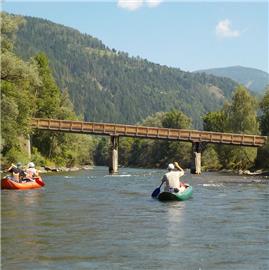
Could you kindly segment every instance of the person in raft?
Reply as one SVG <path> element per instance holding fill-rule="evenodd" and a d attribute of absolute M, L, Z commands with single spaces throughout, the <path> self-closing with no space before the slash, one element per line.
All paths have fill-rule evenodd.
<path fill-rule="evenodd" d="M 173 163 L 175 164 L 171 163 L 169 164 L 167 170 L 168 168 L 168 171 L 163 177 L 161 181 L 162 183 L 165 182 L 165 184 L 164 191 L 169 192 L 175 192 L 175 193 L 184 191 L 185 190 L 185 186 L 184 184 L 180 182 L 180 176 L 181 178 L 184 174 L 184 170 L 179 166 L 180 165 L 176 162 Z"/>
<path fill-rule="evenodd" d="M 33 178 L 38 176 L 38 172 L 35 167 L 35 164 L 32 162 L 31 161 L 28 165 L 28 168 L 26 170 L 26 178 L 30 179 L 34 179 Z"/>
<path fill-rule="evenodd" d="M 22 165 L 19 161 L 16 165 L 12 164 L 7 170 L 7 172 L 11 173 L 11 177 L 13 181 L 20 182 L 21 182 L 24 177 L 26 177 L 26 174 L 22 168 Z"/>

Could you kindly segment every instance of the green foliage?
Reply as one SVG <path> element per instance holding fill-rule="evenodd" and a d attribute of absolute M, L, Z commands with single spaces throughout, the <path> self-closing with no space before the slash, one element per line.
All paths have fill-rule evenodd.
<path fill-rule="evenodd" d="M 250 168 L 254 166 L 255 161 L 257 154 L 257 150 L 256 148 L 238 147 L 232 147 L 227 151 L 228 158 L 229 156 L 228 161 L 225 165 L 226 168 L 230 168 L 234 170 L 237 170 Z"/>
<path fill-rule="evenodd" d="M 43 53 L 39 53 L 30 61 L 24 61 L 11 51 L 13 47 L 14 32 L 22 21 L 21 17 L 12 16 L 5 13 L 1 13 L 2 25 L 1 31 L 2 37 L 2 45 L 1 94 L 1 144 L 2 162 L 5 163 L 15 162 L 19 160 L 26 163 L 28 158 L 23 141 L 27 139 L 30 132 L 29 122 L 33 116 L 38 117 L 77 120 L 67 89 L 62 92 L 57 85 L 52 73 L 47 56 Z M 32 158 L 39 166 L 49 163 L 53 163 L 57 165 L 72 166 L 79 164 L 91 164 L 93 159 L 92 154 L 94 146 L 93 140 L 89 137 L 59 133 L 55 133 L 40 131 L 34 131 L 31 137 L 33 148 Z"/>
<path fill-rule="evenodd" d="M 0 12 L 1 22 L 1 50 L 3 51 L 8 50 L 6 51 L 11 51 L 13 48 L 13 44 L 15 37 L 15 33 L 17 32 L 19 25 L 23 24 L 24 23 L 24 19 L 22 17 L 18 16 L 10 15 L 4 12 Z"/>
<path fill-rule="evenodd" d="M 96 164 L 99 165 L 106 165 L 108 164 L 109 152 L 109 142 L 108 138 L 101 137 L 99 140 L 99 143 L 98 141 L 97 146 L 94 152 L 94 159 Z"/>
<path fill-rule="evenodd" d="M 219 170 L 222 166 L 220 162 L 218 154 L 215 147 L 216 146 L 210 145 L 209 144 L 203 152 L 202 155 L 202 164 L 203 170 Z"/>
<path fill-rule="evenodd" d="M 119 161 L 120 165 L 127 166 L 128 166 L 129 162 L 130 162 L 132 146 L 134 142 L 134 139 L 132 138 L 120 138 L 119 149 Z"/>
<path fill-rule="evenodd" d="M 250 95 L 246 88 L 239 86 L 236 90 L 234 96 L 233 96 L 231 105 L 226 108 L 225 113 L 227 117 L 227 132 L 250 134 L 259 134 L 259 125 L 256 112 L 257 106 L 255 98 Z M 253 148 L 243 147 L 231 147 L 228 152 L 229 162 L 226 166 L 233 169 L 244 169 L 249 168 L 253 166 L 257 155 L 257 149 Z"/>
<path fill-rule="evenodd" d="M 175 142 L 169 142 L 162 140 L 156 140 L 132 138 L 120 138 L 119 145 L 119 161 L 121 165 L 139 167 L 166 167 L 169 162 L 177 160 L 185 167 L 189 165 L 191 157 L 191 143 Z M 180 111 L 174 110 L 168 113 L 160 112 L 146 118 L 141 124 L 148 126 L 164 127 L 163 122 L 167 127 L 180 128 L 189 128 L 191 124 L 190 119 Z M 96 149 L 94 158 L 97 165 L 103 165 L 107 164 L 108 159 L 109 141 L 104 138 L 100 140 Z"/>
<path fill-rule="evenodd" d="M 18 27 L 18 24 L 22 22 L 20 18 L 9 16 L 5 13 L 1 13 L 1 33 L 2 39 L 1 58 L 1 142 L 2 162 L 12 162 L 19 158 L 22 160 L 26 158 L 21 144 L 18 138 L 23 136 L 26 138 L 29 131 L 29 120 L 34 108 L 32 103 L 29 103 L 29 97 L 31 92 L 39 83 L 38 75 L 36 72 L 35 66 L 31 63 L 23 61 L 12 52 L 14 32 Z"/>
<path fill-rule="evenodd" d="M 257 108 L 257 104 L 255 98 L 251 96 L 247 89 L 242 86 L 236 87 L 236 89 L 234 94 L 230 105 L 224 108 L 224 113 L 227 119 L 227 124 L 226 131 L 229 132 L 239 133 L 252 134 L 259 134 L 259 124 L 257 120 L 256 110 Z"/>
<path fill-rule="evenodd" d="M 38 68 L 38 73 L 42 83 L 36 90 L 35 94 L 36 100 L 36 110 L 35 115 L 36 117 L 51 118 L 56 117 L 60 108 L 60 99 L 61 93 L 54 79 L 51 71 L 49 66 L 48 59 L 44 53 L 38 53 L 34 59 Z"/>
<path fill-rule="evenodd" d="M 230 104 L 225 104 L 222 110 L 217 112 L 209 113 L 204 117 L 204 126 L 206 130 L 212 131 L 227 132 L 245 134 L 259 134 L 259 125 L 257 120 L 256 109 L 257 107 L 255 98 L 250 95 L 246 88 L 240 86 L 236 88 Z M 257 149 L 245 147 L 225 146 L 214 146 L 214 151 L 218 153 L 218 159 L 223 168 L 230 169 L 245 169 L 253 166 L 257 155 Z M 209 165 L 209 162 L 205 163 Z"/>
<path fill-rule="evenodd" d="M 143 120 L 142 125 L 150 127 L 160 127 L 164 126 L 162 124 L 165 113 L 163 112 L 158 112 L 153 115 L 151 115 L 147 117 Z"/>
<path fill-rule="evenodd" d="M 257 158 L 256 163 L 257 168 L 264 169 L 269 169 L 269 140 L 268 138 L 266 145 L 263 147 L 258 149 L 258 154 Z"/>
<path fill-rule="evenodd" d="M 267 136 L 269 136 L 269 86 L 268 86 L 264 96 L 260 104 L 260 108 L 262 113 L 260 118 L 260 122 L 261 130 L 262 135 Z"/>
<path fill-rule="evenodd" d="M 32 137 L 33 145 L 38 148 L 41 154 L 46 158 L 52 160 L 55 164 L 65 166 L 71 167 L 77 164 L 92 164 L 92 155 L 90 154 L 93 149 L 92 141 L 90 137 L 86 137 L 61 133 L 53 133 L 46 131 L 36 131 Z M 36 98 L 36 106 L 35 117 L 76 120 L 77 118 L 73 110 L 72 102 L 71 104 L 68 93 L 66 89 L 62 94 L 54 79 L 50 68 L 48 59 L 44 53 L 38 53 L 35 57 L 36 64 L 41 82 L 40 86 L 36 90 L 35 94 Z"/>
<path fill-rule="evenodd" d="M 225 131 L 225 127 L 227 126 L 227 121 L 226 116 L 223 110 L 220 111 L 212 112 L 207 113 L 203 118 L 204 123 L 203 121 L 204 130 L 208 131 L 223 132 Z"/>
<path fill-rule="evenodd" d="M 256 164 L 258 168 L 265 168 L 269 169 L 269 88 L 268 86 L 267 89 L 263 98 L 261 102 L 260 103 L 261 115 L 259 121 L 260 119 L 261 134 L 265 136 L 268 136 L 267 139 L 267 144 L 263 147 L 259 149 L 258 150 L 258 155 Z"/>
<path fill-rule="evenodd" d="M 129 163 L 134 166 L 153 167 L 166 167 L 168 162 L 169 163 L 176 160 L 180 162 L 183 166 L 187 167 L 189 165 L 191 157 L 191 144 L 182 142 L 169 141 L 157 140 L 135 139 L 132 146 Z M 152 126 L 156 126 L 170 128 L 190 128 L 191 124 L 191 120 L 185 115 L 180 111 L 173 110 L 166 113 L 157 113 L 154 115 L 149 117 L 142 123 L 143 125 L 147 124 L 152 123 Z"/>
<path fill-rule="evenodd" d="M 61 89 L 68 89 L 71 100 L 78 115 L 82 115 L 84 120 L 89 121 L 111 122 L 132 124 L 140 122 L 148 116 L 161 111 L 170 111 L 174 109 L 181 111 L 193 120 L 193 125 L 196 129 L 202 127 L 201 115 L 213 110 L 217 110 L 225 100 L 230 98 L 236 83 L 226 78 L 218 78 L 210 75 L 186 72 L 173 68 L 151 63 L 138 57 L 129 57 L 127 53 L 109 49 L 99 40 L 88 35 L 82 34 L 73 29 L 44 20 L 25 16 L 26 24 L 21 27 L 17 37 L 16 50 L 20 56 L 26 59 L 40 51 L 45 52 L 49 59 L 58 85 Z"/>
<path fill-rule="evenodd" d="M 174 160 L 180 161 L 181 164 L 185 167 L 189 165 L 191 158 L 191 145 L 190 143 L 178 142 L 174 142 L 176 141 L 170 142 L 165 141 L 161 143 L 163 149 L 166 149 L 166 157 L 163 161 L 163 162 L 162 166 L 166 166 L 168 162 L 169 163 Z M 186 116 L 185 114 L 180 111 L 173 110 L 171 111 L 166 113 L 163 118 L 162 122 L 162 126 L 166 128 L 186 129 L 190 129 L 191 127 L 191 119 Z"/>
<path fill-rule="evenodd" d="M 162 126 L 166 128 L 185 129 L 190 128 L 191 126 L 191 119 L 189 118 L 180 111 L 173 110 L 165 114 L 162 121 Z"/>
<path fill-rule="evenodd" d="M 199 71 L 200 72 L 204 72 L 207 74 L 211 74 L 216 76 L 230 78 L 235 81 L 246 86 L 246 87 L 252 91 L 261 93 L 264 89 L 269 83 L 269 77 L 268 73 L 254 68 L 250 68 L 239 66 L 232 66 L 234 67 L 216 68 Z"/>
<path fill-rule="evenodd" d="M 36 147 L 32 147 L 31 154 L 31 159 L 34 163 L 40 165 L 38 166 L 43 166 L 48 165 L 48 161 L 42 156 Z"/>
<path fill-rule="evenodd" d="M 19 159 L 19 161 L 23 162 L 27 161 L 27 157 L 26 153 L 22 150 L 20 144 L 18 143 L 14 144 L 13 144 L 9 147 L 8 151 L 6 151 L 2 158 L 2 164 L 7 164 L 16 163 Z"/>
<path fill-rule="evenodd" d="M 205 114 L 204 121 L 204 130 L 253 134 L 258 134 L 259 127 L 256 115 L 256 101 L 243 86 L 238 86 L 233 96 L 232 92 L 236 85 L 233 81 L 204 74 L 184 72 L 180 70 L 154 64 L 139 58 L 129 57 L 126 53 L 108 49 L 101 41 L 72 29 L 43 20 L 29 17 L 23 18 L 1 12 L 2 25 L 1 32 L 1 55 L 2 59 L 1 80 L 1 117 L 2 138 L 1 142 L 2 162 L 28 161 L 22 146 L 30 131 L 29 124 L 32 117 L 41 117 L 76 120 L 79 114 L 83 120 L 90 121 L 138 123 L 149 126 L 190 129 L 192 124 L 196 129 L 202 127 L 201 116 Z M 109 146 L 107 138 L 93 139 L 89 136 L 76 135 L 41 131 L 34 131 L 31 137 L 33 145 L 33 159 L 39 166 L 51 163 L 56 165 L 73 166 L 77 164 L 92 164 L 93 158 L 99 166 L 107 164 Z M 169 162 L 176 160 L 187 167 L 191 159 L 191 147 L 189 143 L 120 138 L 120 161 L 123 165 L 164 167 Z M 227 146 L 211 146 L 204 152 L 203 163 L 209 169 L 220 168 L 244 169 L 253 166 L 256 155 L 256 149 Z M 268 135 L 269 103 L 268 89 L 260 105 L 261 111 L 260 124 L 262 134 Z M 260 166 L 268 166 L 268 145 L 259 151 Z M 13 50 L 15 34 L 19 27 L 15 44 L 16 54 Z M 219 111 L 208 113 L 222 107 Z M 232 98 L 231 103 L 226 102 Z"/>

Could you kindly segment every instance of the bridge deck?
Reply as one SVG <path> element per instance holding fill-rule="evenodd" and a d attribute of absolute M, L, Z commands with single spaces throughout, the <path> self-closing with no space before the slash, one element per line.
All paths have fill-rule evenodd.
<path fill-rule="evenodd" d="M 176 129 L 152 127 L 106 123 L 85 122 L 79 121 L 33 118 L 32 120 L 31 127 L 39 129 L 57 131 L 77 133 L 101 135 L 116 136 L 135 137 L 157 139 L 176 140 L 192 142 L 202 142 L 222 144 L 226 144 L 257 147 L 266 144 L 267 137 L 263 136 L 241 134 L 225 133 L 202 131 L 194 130 Z"/>

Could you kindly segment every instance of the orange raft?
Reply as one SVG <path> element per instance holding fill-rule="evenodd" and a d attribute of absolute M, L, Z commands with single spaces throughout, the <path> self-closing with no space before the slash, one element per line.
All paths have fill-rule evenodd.
<path fill-rule="evenodd" d="M 17 189 L 23 190 L 32 189 L 36 189 L 40 188 L 45 185 L 45 184 L 41 178 L 42 177 L 36 177 L 35 176 L 34 181 L 26 182 L 22 183 L 16 182 L 7 177 L 6 177 L 1 180 L 1 189 Z"/>

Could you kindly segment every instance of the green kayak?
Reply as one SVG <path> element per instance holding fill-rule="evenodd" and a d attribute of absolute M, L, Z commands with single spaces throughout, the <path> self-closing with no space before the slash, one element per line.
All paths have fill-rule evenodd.
<path fill-rule="evenodd" d="M 183 201 L 189 199 L 192 195 L 192 186 L 188 185 L 187 184 L 187 188 L 182 192 L 176 192 L 178 193 L 170 192 L 161 192 L 158 196 L 157 198 L 161 201 L 176 201 L 174 200 Z"/>

